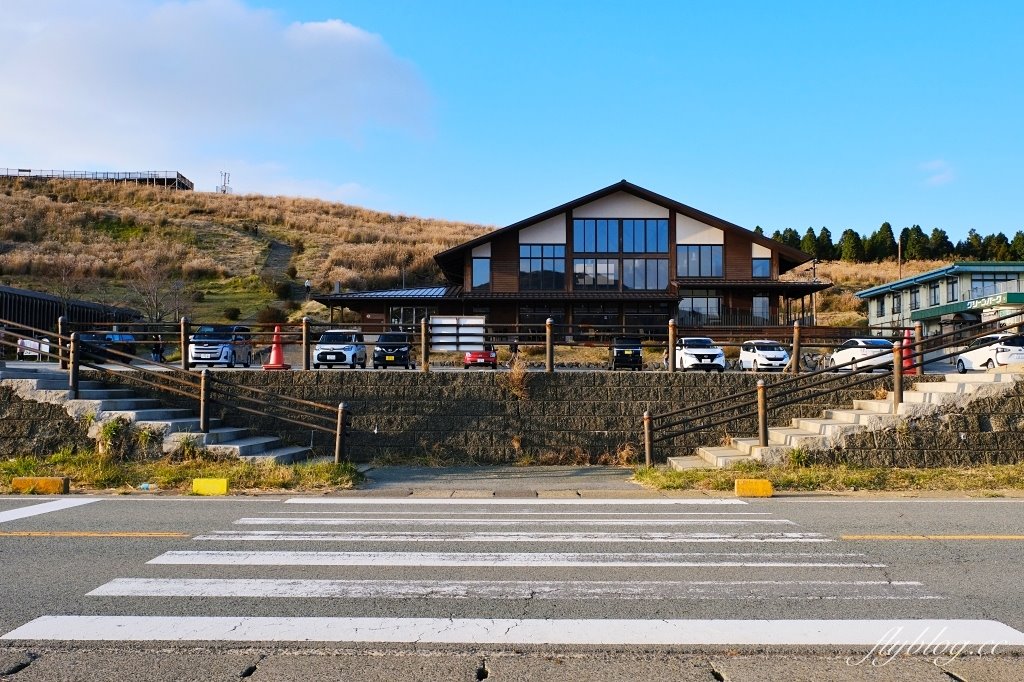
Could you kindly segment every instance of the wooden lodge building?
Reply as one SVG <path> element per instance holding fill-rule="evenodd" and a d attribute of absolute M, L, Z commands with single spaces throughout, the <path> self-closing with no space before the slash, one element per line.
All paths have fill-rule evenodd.
<path fill-rule="evenodd" d="M 413 328 L 424 315 L 482 315 L 489 326 L 519 329 L 541 328 L 550 317 L 564 336 L 625 329 L 659 337 L 664 334 L 668 320 L 675 316 L 681 332 L 692 330 L 711 335 L 716 327 L 768 327 L 810 318 L 809 296 L 832 285 L 815 280 L 783 281 L 779 276 L 813 259 L 806 253 L 623 180 L 597 191 L 439 253 L 434 257 L 447 282 L 441 285 L 382 291 L 355 291 L 313 296 L 332 310 L 345 307 L 359 314 L 362 322 Z"/>

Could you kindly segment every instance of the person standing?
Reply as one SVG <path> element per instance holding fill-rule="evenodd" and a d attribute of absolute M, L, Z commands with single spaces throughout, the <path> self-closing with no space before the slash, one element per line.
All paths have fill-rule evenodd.
<path fill-rule="evenodd" d="M 509 348 L 510 356 L 506 366 L 511 368 L 518 359 L 519 351 L 518 338 L 516 338 L 510 343 Z"/>
<path fill-rule="evenodd" d="M 311 281 L 307 278 L 304 283 L 305 294 L 308 301 L 311 293 Z"/>

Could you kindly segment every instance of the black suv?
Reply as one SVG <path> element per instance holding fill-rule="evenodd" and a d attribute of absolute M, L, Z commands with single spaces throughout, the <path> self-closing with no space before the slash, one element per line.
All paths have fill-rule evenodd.
<path fill-rule="evenodd" d="M 609 362 L 608 369 L 613 371 L 620 368 L 639 370 L 643 369 L 642 341 L 638 337 L 615 337 L 609 349 Z"/>
<path fill-rule="evenodd" d="M 411 341 L 408 334 L 401 332 L 385 332 L 380 335 L 376 343 L 373 354 L 373 368 L 377 370 L 380 366 L 386 368 L 393 365 L 403 366 L 407 369 L 415 368 L 411 353 Z"/>

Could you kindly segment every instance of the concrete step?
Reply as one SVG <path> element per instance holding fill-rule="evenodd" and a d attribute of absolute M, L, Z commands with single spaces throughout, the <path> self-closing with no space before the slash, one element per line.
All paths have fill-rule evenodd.
<path fill-rule="evenodd" d="M 65 375 L 64 377 L 49 377 L 36 380 L 35 386 L 36 390 L 68 390 L 68 379 Z M 103 390 L 107 387 L 102 382 L 88 380 L 90 381 L 79 381 L 79 387 L 80 391 L 84 389 L 91 390 Z"/>
<path fill-rule="evenodd" d="M 667 459 L 668 467 L 674 470 L 682 471 L 694 469 L 711 469 L 712 467 L 704 459 L 697 455 L 685 456 L 671 457 Z"/>
<path fill-rule="evenodd" d="M 769 445 L 796 447 L 813 447 L 827 443 L 827 438 L 823 436 L 796 428 L 788 427 L 772 427 L 768 429 L 768 439 Z"/>
<path fill-rule="evenodd" d="M 918 404 L 934 404 L 939 405 L 956 400 L 970 392 L 958 391 L 918 391 L 905 391 L 903 395 L 903 400 L 905 403 Z M 893 395 L 890 391 L 889 396 L 890 403 Z"/>
<path fill-rule="evenodd" d="M 885 414 L 886 413 L 892 413 L 892 398 L 885 400 L 872 399 L 862 400 L 854 400 L 853 405 L 854 409 Z"/>
<path fill-rule="evenodd" d="M 79 395 L 79 399 L 86 400 L 124 399 L 137 397 L 137 395 L 132 389 L 87 389 L 83 390 L 80 386 Z"/>
<path fill-rule="evenodd" d="M 797 418 L 792 421 L 794 427 L 804 431 L 832 438 L 838 437 L 863 430 L 864 427 L 858 424 L 854 424 L 836 419 L 816 418 Z"/>
<path fill-rule="evenodd" d="M 233 454 L 240 457 L 258 455 L 274 449 L 273 446 L 280 444 L 280 439 L 272 436 L 250 436 L 245 438 L 206 444 L 208 449 L 215 452 L 225 454 Z"/>
<path fill-rule="evenodd" d="M 240 458 L 254 462 L 270 461 L 280 464 L 289 464 L 309 459 L 312 455 L 312 451 L 309 447 L 301 446 L 286 446 L 258 454 L 241 456 Z"/>
<path fill-rule="evenodd" d="M 969 372 L 965 374 L 945 374 L 945 381 L 952 383 L 990 383 L 1011 382 L 1015 381 L 1015 374 L 1002 372 L 997 373 L 979 372 Z"/>
<path fill-rule="evenodd" d="M 731 447 L 726 447 L 718 446 L 716 447 L 702 447 L 697 449 L 697 455 L 715 468 L 726 468 L 737 462 L 750 460 L 750 457 Z"/>
<path fill-rule="evenodd" d="M 66 403 L 78 406 L 79 410 L 87 410 L 97 413 L 104 412 L 105 416 L 111 413 L 120 413 L 125 412 L 138 413 L 162 408 L 160 400 L 134 397 L 135 398 L 96 400 L 81 400 L 68 399 Z"/>
<path fill-rule="evenodd" d="M 200 426 L 198 417 L 193 417 L 189 418 L 181 418 L 165 420 L 154 420 L 136 421 L 137 428 L 145 428 L 157 431 L 162 431 L 166 435 L 174 433 L 200 435 Z M 211 419 L 210 424 L 211 430 L 219 426 L 221 422 L 219 419 Z"/>
<path fill-rule="evenodd" d="M 846 408 L 844 409 L 825 409 L 823 415 L 825 419 L 847 422 L 853 424 L 859 424 L 867 426 L 875 426 L 884 425 L 898 418 L 895 415 L 882 413 L 874 411 L 853 409 Z"/>
<path fill-rule="evenodd" d="M 102 415 L 104 419 L 123 417 L 136 422 L 147 421 L 166 421 L 178 419 L 190 416 L 194 413 L 191 410 L 182 408 L 160 408 L 133 410 L 115 410 L 105 411 Z"/>

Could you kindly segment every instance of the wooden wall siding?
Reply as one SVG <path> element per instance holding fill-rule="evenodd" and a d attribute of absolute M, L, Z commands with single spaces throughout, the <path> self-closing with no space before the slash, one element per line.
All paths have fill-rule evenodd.
<path fill-rule="evenodd" d="M 726 280 L 749 280 L 752 275 L 751 241 L 743 236 L 727 231 L 725 235 L 724 262 L 724 274 Z"/>
<path fill-rule="evenodd" d="M 491 286 L 493 292 L 517 292 L 519 281 L 519 254 L 518 233 L 513 231 L 496 237 L 492 244 L 491 267 Z"/>

